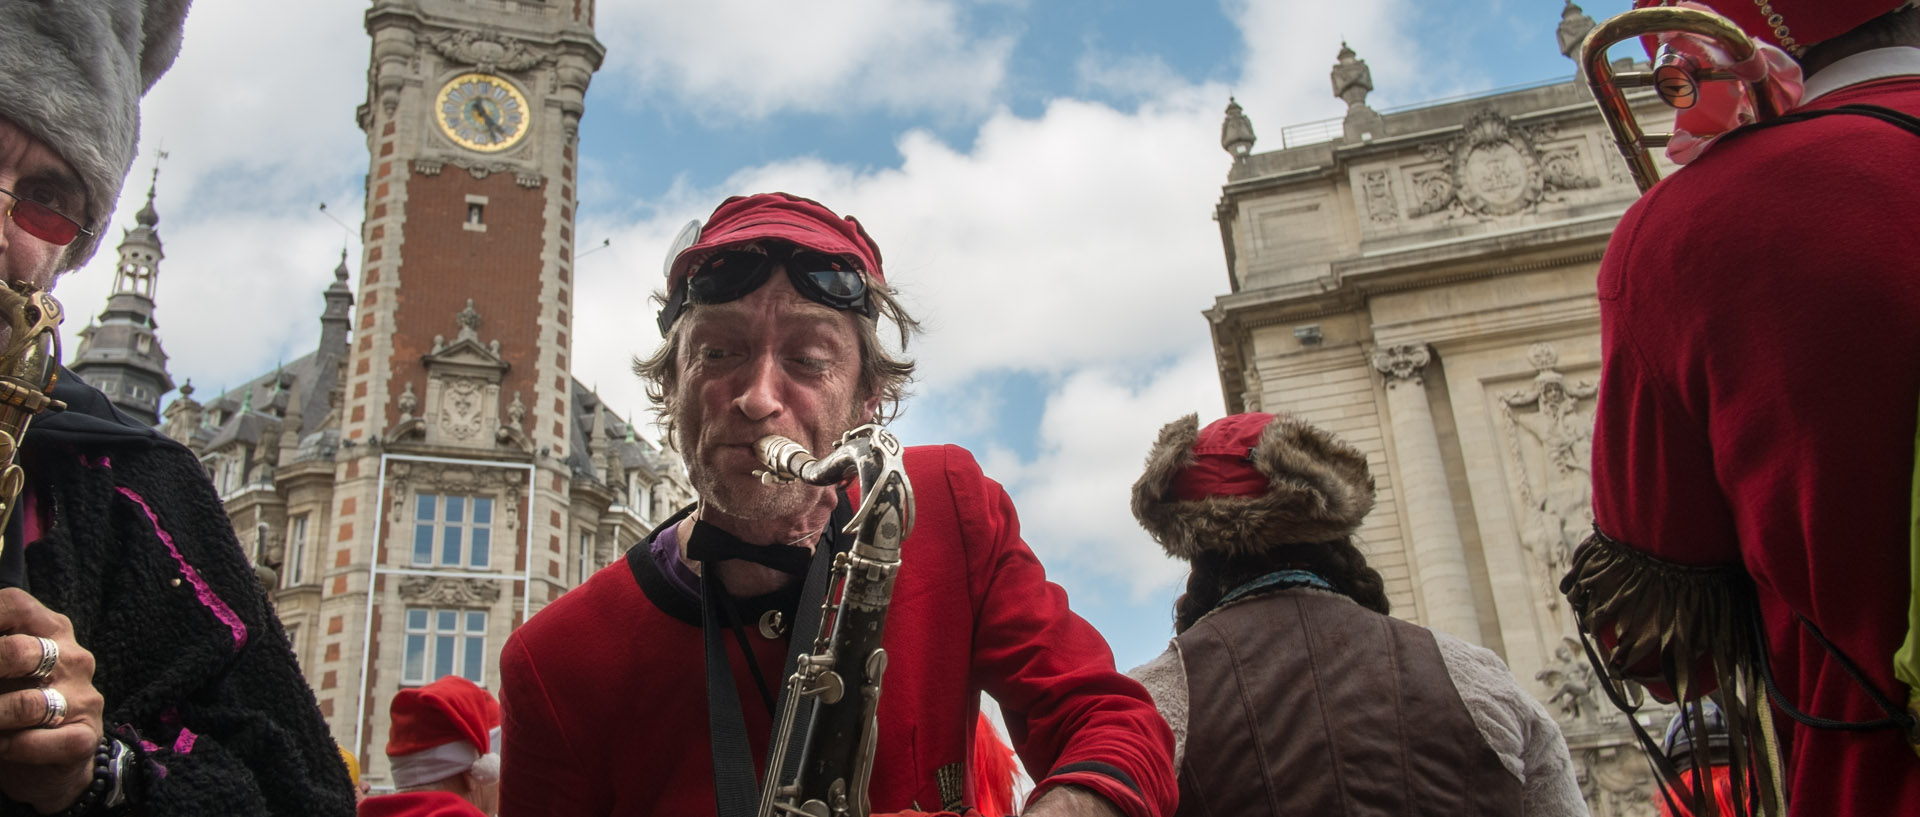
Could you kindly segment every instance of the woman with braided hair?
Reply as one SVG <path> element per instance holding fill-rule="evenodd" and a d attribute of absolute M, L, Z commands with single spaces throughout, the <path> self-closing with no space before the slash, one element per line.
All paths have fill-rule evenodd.
<path fill-rule="evenodd" d="M 1132 494 L 1134 516 L 1168 553 L 1193 565 L 1186 591 L 1176 603 L 1176 636 L 1164 654 L 1130 673 L 1147 686 L 1174 733 L 1181 815 L 1333 814 L 1586 815 L 1564 738 L 1544 708 L 1520 686 L 1494 652 L 1392 617 L 1383 582 L 1354 542 L 1353 534 L 1373 505 L 1374 485 L 1363 454 L 1332 435 L 1291 417 L 1256 413 L 1230 416 L 1201 429 L 1192 414 L 1163 427 Z"/>

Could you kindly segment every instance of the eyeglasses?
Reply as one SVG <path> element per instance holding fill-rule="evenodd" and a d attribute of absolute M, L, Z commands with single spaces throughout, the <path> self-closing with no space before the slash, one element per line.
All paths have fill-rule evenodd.
<path fill-rule="evenodd" d="M 6 214 L 26 233 L 56 246 L 67 246 L 80 235 L 93 236 L 93 232 L 83 227 L 80 223 L 42 203 L 21 197 L 12 191 L 0 187 L 0 194 L 5 194 L 13 201 Z"/>
<path fill-rule="evenodd" d="M 771 249 L 755 246 L 718 252 L 697 264 L 675 292 L 670 293 L 658 321 L 663 337 L 687 304 L 719 304 L 739 299 L 756 290 L 767 281 L 776 262 L 782 262 L 788 277 L 797 291 L 811 300 L 838 310 L 856 310 L 871 318 L 877 315 L 877 306 L 869 296 L 865 274 L 848 257 L 823 253 L 785 244 L 776 244 Z"/>

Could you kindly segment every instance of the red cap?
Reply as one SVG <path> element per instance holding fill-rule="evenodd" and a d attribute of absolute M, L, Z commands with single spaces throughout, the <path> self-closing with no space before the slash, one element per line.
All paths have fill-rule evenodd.
<path fill-rule="evenodd" d="M 1696 0 L 1728 18 L 1749 35 L 1796 53 L 1798 49 L 1830 39 L 1904 5 L 1908 0 Z M 1635 0 L 1634 8 L 1673 5 L 1673 0 Z"/>
<path fill-rule="evenodd" d="M 1253 466 L 1250 455 L 1274 415 L 1263 413 L 1244 413 L 1220 418 L 1201 430 L 1193 446 L 1194 462 L 1176 473 L 1171 486 L 1171 498 L 1181 501 L 1194 501 L 1210 496 L 1262 496 L 1270 490 L 1270 480 Z"/>
<path fill-rule="evenodd" d="M 667 291 L 671 294 L 685 278 L 694 264 L 718 249 L 764 239 L 783 240 L 818 252 L 853 257 L 860 268 L 876 281 L 884 282 L 879 249 L 854 217 L 842 217 L 815 201 L 783 192 L 729 197 L 713 212 L 702 227 L 697 242 L 676 255 L 668 270 Z"/>
<path fill-rule="evenodd" d="M 490 731 L 501 724 L 500 710 L 496 700 L 485 690 L 460 676 L 446 676 L 423 687 L 400 690 L 391 703 L 391 728 L 385 751 L 389 757 L 408 755 L 456 742 L 469 743 L 482 756 L 490 751 Z"/>

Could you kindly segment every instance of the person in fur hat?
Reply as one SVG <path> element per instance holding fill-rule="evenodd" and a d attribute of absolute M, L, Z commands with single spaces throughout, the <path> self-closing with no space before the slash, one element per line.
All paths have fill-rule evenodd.
<path fill-rule="evenodd" d="M 459 676 L 447 676 L 423 687 L 402 690 L 392 699 L 390 735 L 386 748 L 397 793 L 368 798 L 359 804 L 358 817 L 489 817 L 498 811 L 500 770 L 499 742 L 501 717 L 499 704 L 486 690 Z"/>
<path fill-rule="evenodd" d="M 0 552 L 0 814 L 351 815 L 348 775 L 270 604 L 201 465 L 188 449 L 118 412 L 104 396 L 62 368 L 50 396 L 66 405 L 34 416 L 14 458 L 25 476 Z M 93 254 L 115 206 L 138 140 L 139 99 L 171 65 L 179 48 L 188 0 L 0 1 L 0 268 L 10 297 L 49 289 Z"/>
<path fill-rule="evenodd" d="M 1499 656 L 1451 636 L 1392 618 L 1382 579 L 1368 564 L 1352 536 L 1373 506 L 1375 489 L 1364 455 L 1335 436 L 1292 417 L 1252 413 L 1229 416 L 1201 428 L 1192 414 L 1163 427 L 1132 493 L 1132 510 L 1142 526 L 1171 556 L 1192 563 L 1186 592 L 1176 603 L 1176 636 L 1162 655 L 1130 673 L 1146 685 L 1175 733 L 1181 815 L 1335 814 L 1586 815 L 1565 739 L 1544 707 L 1520 687 Z"/>

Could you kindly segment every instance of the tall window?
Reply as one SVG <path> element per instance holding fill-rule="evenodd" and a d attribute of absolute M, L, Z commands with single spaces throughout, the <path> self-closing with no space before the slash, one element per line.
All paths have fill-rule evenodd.
<path fill-rule="evenodd" d="M 592 532 L 582 531 L 579 535 L 577 558 L 577 571 L 576 584 L 584 583 L 596 568 L 594 557 L 594 536 Z"/>
<path fill-rule="evenodd" d="M 303 583 L 305 579 L 305 570 L 307 559 L 307 537 L 308 515 L 302 514 L 290 519 L 283 571 L 285 580 L 283 586 L 292 587 Z"/>
<path fill-rule="evenodd" d="M 413 564 L 417 566 L 454 567 L 485 569 L 490 566 L 491 524 L 493 502 L 492 498 L 455 495 L 423 494 L 418 495 L 413 550 Z"/>
<path fill-rule="evenodd" d="M 408 607 L 406 611 L 405 650 L 401 682 L 405 685 L 422 685 L 449 675 L 459 675 L 477 684 L 484 685 L 487 615 L 486 611 Z"/>

